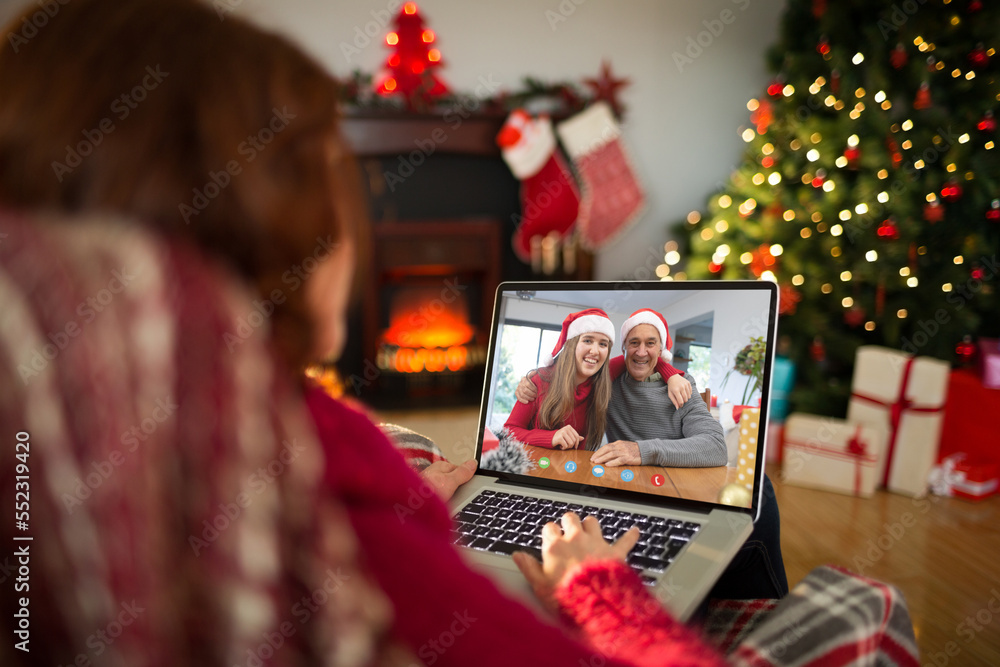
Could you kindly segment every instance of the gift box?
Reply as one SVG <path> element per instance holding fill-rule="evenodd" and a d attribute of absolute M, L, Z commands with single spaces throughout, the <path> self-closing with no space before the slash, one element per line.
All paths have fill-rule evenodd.
<path fill-rule="evenodd" d="M 883 454 L 888 433 L 884 427 L 848 422 L 844 420 L 793 412 L 786 421 L 784 431 L 782 481 L 788 484 L 834 491 L 856 496 L 871 497 L 878 482 L 879 463 Z"/>
<path fill-rule="evenodd" d="M 738 406 L 742 408 L 739 418 L 738 431 L 739 435 L 738 450 L 736 459 L 737 475 L 736 483 L 753 492 L 755 468 L 757 462 L 760 409 L 755 407 Z"/>
<path fill-rule="evenodd" d="M 1000 482 L 1000 467 L 997 463 L 971 459 L 963 452 L 946 457 L 939 465 L 933 468 L 929 478 L 931 491 L 936 495 L 957 497 L 973 501 L 979 501 L 997 492 Z"/>
<path fill-rule="evenodd" d="M 876 346 L 862 346 L 857 349 L 847 420 L 885 429 L 888 434 L 884 456 L 880 459 L 878 472 L 880 484 L 895 492 L 917 497 L 926 494 L 929 474 L 937 459 L 950 369 L 946 362 L 926 357 L 916 357 L 897 350 Z"/>
<path fill-rule="evenodd" d="M 996 339 L 980 338 L 978 342 L 979 346 L 979 367 L 982 380 L 983 386 L 990 389 L 1000 389 L 1000 340 Z"/>
<path fill-rule="evenodd" d="M 970 367 L 952 370 L 950 374 L 938 459 L 939 463 L 953 454 L 962 453 L 973 459 L 1000 462 L 1000 433 L 989 415 L 1000 415 L 1000 390 L 986 388 L 977 372 Z"/>
<path fill-rule="evenodd" d="M 885 428 L 866 424 L 853 424 L 842 419 L 795 413 L 790 415 L 785 423 L 784 460 L 781 466 L 781 480 L 787 484 L 831 491 L 867 498 L 873 494 L 878 483 L 879 462 L 885 449 L 885 443 L 888 433 Z"/>

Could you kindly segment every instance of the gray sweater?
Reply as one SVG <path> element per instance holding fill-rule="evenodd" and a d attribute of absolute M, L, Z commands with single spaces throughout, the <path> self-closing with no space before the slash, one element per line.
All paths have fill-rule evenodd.
<path fill-rule="evenodd" d="M 696 383 L 690 375 L 685 376 L 692 383 L 692 395 L 680 409 L 675 408 L 669 398 L 667 385 L 663 381 L 637 382 L 626 372 L 614 381 L 608 410 L 606 431 L 609 443 L 618 440 L 634 441 L 638 443 L 643 465 L 656 465 L 668 467 L 704 467 L 723 466 L 727 464 L 727 449 L 721 424 L 712 417 L 699 392 Z"/>

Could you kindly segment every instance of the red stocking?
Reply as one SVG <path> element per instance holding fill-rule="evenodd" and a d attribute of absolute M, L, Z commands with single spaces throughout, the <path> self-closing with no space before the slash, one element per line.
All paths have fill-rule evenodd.
<path fill-rule="evenodd" d="M 521 110 L 514 110 L 496 139 L 504 158 L 513 173 L 521 182 L 521 196 L 522 213 L 512 240 L 514 251 L 522 261 L 529 262 L 531 258 L 531 238 L 544 237 L 554 232 L 562 238 L 570 231 L 576 221 L 579 207 L 579 194 L 569 168 L 557 149 L 551 122 L 546 116 L 534 120 Z"/>

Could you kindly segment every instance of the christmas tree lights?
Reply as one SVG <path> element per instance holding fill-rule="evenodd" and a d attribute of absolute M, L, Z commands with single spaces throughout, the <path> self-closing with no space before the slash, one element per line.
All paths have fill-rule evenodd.
<path fill-rule="evenodd" d="M 859 344 L 879 344 L 952 360 L 958 342 L 968 333 L 1000 333 L 997 252 L 1000 247 L 1000 158 L 995 147 L 1000 78 L 996 47 L 1000 8 L 993 4 L 930 0 L 904 16 L 892 2 L 792 0 L 783 21 L 781 41 L 768 56 L 775 76 L 759 98 L 748 101 L 749 125 L 738 130 L 747 147 L 745 159 L 722 191 L 710 196 L 705 211 L 693 212 L 677 226 L 687 240 L 687 254 L 666 250 L 660 278 L 772 279 L 781 286 L 782 310 L 779 332 L 791 336 L 791 354 L 801 367 L 794 408 L 816 413 L 843 414 L 855 350 Z"/>

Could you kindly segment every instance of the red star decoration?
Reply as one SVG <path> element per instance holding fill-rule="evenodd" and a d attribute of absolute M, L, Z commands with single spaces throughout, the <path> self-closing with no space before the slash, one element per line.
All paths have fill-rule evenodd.
<path fill-rule="evenodd" d="M 610 105 L 616 117 L 620 119 L 624 112 L 624 107 L 617 98 L 618 91 L 631 83 L 628 78 L 617 79 L 613 77 L 610 64 L 606 61 L 602 61 L 601 72 L 598 78 L 584 79 L 584 83 L 593 90 L 595 101 L 605 101 Z"/>

